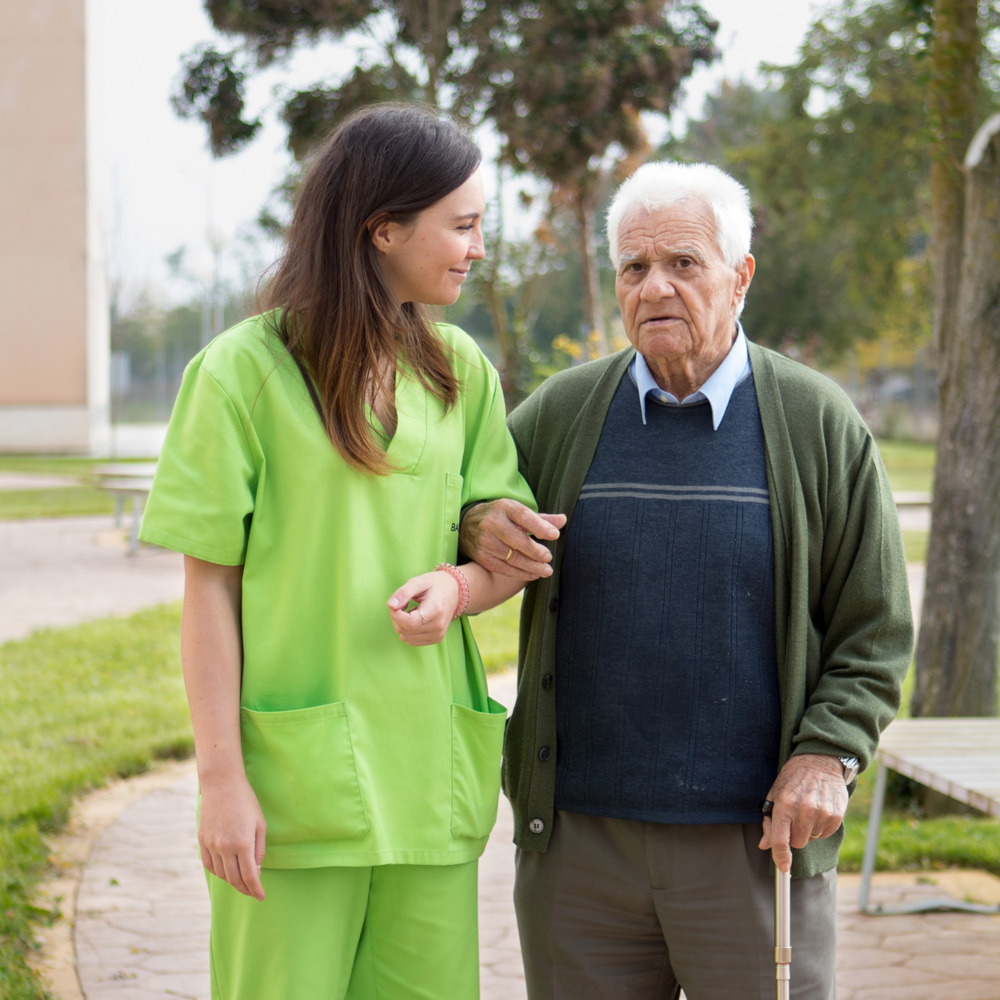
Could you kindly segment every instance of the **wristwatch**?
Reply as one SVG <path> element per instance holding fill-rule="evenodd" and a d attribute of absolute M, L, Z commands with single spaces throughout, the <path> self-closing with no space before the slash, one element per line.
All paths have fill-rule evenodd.
<path fill-rule="evenodd" d="M 844 768 L 844 778 L 845 784 L 850 784 L 857 776 L 859 772 L 859 760 L 855 757 L 838 757 Z"/>

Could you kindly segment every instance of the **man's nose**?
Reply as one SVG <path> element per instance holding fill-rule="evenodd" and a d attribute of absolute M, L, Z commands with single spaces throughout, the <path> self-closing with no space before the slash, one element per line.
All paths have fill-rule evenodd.
<path fill-rule="evenodd" d="M 676 294 L 676 289 L 666 268 L 654 264 L 648 271 L 640 293 L 644 300 L 651 301 L 672 297 Z"/>

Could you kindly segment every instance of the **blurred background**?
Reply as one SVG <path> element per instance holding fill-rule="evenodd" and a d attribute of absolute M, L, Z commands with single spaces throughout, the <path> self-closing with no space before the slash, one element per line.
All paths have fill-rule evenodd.
<path fill-rule="evenodd" d="M 755 207 L 757 272 L 743 319 L 749 336 L 824 370 L 845 387 L 879 435 L 932 441 L 936 433 L 936 367 L 928 258 L 930 131 L 926 94 L 931 5 L 914 0 L 812 2 L 717 0 L 660 3 L 442 4 L 430 24 L 427 4 L 268 4 L 189 0 L 47 0 L 6 18 L 8 66 L 0 75 L 9 120 L 0 170 L 9 176 L 0 212 L 0 256 L 34 264 L 6 269 L 6 300 L 34 323 L 49 306 L 51 279 L 72 257 L 85 271 L 80 301 L 41 323 L 52 343 L 26 337 L 21 317 L 0 334 L 9 363 L 0 378 L 0 450 L 115 452 L 115 427 L 166 421 L 184 365 L 211 337 L 252 311 L 256 281 L 276 255 L 298 173 L 311 145 L 351 108 L 375 99 L 420 99 L 462 116 L 476 128 L 486 155 L 488 256 L 447 318 L 475 335 L 501 370 L 510 406 L 549 373 L 623 344 L 601 218 L 611 190 L 639 161 L 665 157 L 716 162 L 749 186 Z M 78 216 L 57 249 L 51 232 L 24 236 L 51 207 L 52 154 L 83 203 L 60 217 Z M 996 8 L 984 3 L 984 100 L 997 102 Z M 54 372 L 57 357 L 73 371 Z"/>

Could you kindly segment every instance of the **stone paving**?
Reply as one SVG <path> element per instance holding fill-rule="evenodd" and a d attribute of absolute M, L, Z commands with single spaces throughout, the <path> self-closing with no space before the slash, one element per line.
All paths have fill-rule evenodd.
<path fill-rule="evenodd" d="M 46 932 L 44 971 L 60 1000 L 207 1000 L 207 897 L 197 855 L 194 826 L 195 774 L 192 762 L 160 766 L 154 773 L 98 791 L 79 802 L 67 834 L 53 844 L 59 878 L 42 889 L 47 901 L 61 897 L 65 919 Z M 136 558 L 125 558 L 123 532 L 111 530 L 110 518 L 73 518 L 44 521 L 0 522 L 0 641 L 20 637 L 39 627 L 64 625 L 102 615 L 123 614 L 182 595 L 181 559 L 174 554 L 143 548 Z M 838 897 L 838 998 L 851 1000 L 1000 1000 L 1000 916 L 948 912 L 901 916 L 865 916 L 856 910 L 858 876 L 841 876 Z M 501 802 L 500 816 L 480 868 L 482 994 L 485 1000 L 522 1000 L 525 996 L 511 897 L 512 877 L 511 817 L 506 802 Z M 878 873 L 872 889 L 872 901 L 886 904 L 942 894 L 1000 904 L 1000 880 L 972 873 L 942 873 L 926 876 Z M 513 703 L 513 677 L 509 673 L 491 681 L 491 689 L 502 703 Z M 919 609 L 920 572 L 911 567 L 911 586 Z"/>

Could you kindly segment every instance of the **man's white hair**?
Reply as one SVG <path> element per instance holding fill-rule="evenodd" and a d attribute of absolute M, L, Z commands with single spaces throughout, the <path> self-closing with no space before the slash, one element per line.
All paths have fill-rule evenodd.
<path fill-rule="evenodd" d="M 620 185 L 608 210 L 606 224 L 611 262 L 617 268 L 619 264 L 619 238 L 621 225 L 626 219 L 640 211 L 650 212 L 672 203 L 689 199 L 701 200 L 711 206 L 716 222 L 716 240 L 726 263 L 735 268 L 741 267 L 751 245 L 752 216 L 749 191 L 732 177 L 713 165 L 705 163 L 688 164 L 671 161 L 645 163 Z"/>

